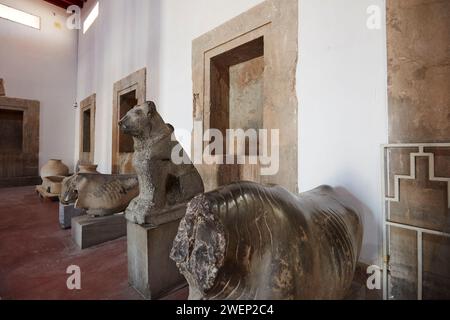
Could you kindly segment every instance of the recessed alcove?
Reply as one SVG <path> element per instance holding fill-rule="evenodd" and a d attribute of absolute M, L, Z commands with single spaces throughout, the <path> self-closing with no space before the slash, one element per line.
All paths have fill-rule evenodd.
<path fill-rule="evenodd" d="M 0 109 L 0 136 L 2 137 L 0 140 L 0 149 L 2 152 L 21 153 L 23 148 L 23 124 L 24 112 L 21 110 L 12 110 Z"/>
<path fill-rule="evenodd" d="M 0 187 L 10 187 L 39 184 L 40 180 L 38 173 L 39 161 L 39 130 L 40 104 L 38 101 L 6 97 L 0 97 Z"/>
<path fill-rule="evenodd" d="M 90 142 L 91 136 L 90 124 L 91 120 L 91 110 L 87 110 L 83 112 L 83 152 L 90 152 L 91 148 L 91 140 Z"/>
<path fill-rule="evenodd" d="M 80 107 L 80 150 L 79 159 L 81 163 L 94 163 L 95 143 L 95 124 L 96 102 L 96 95 L 94 94 L 81 101 Z"/>
<path fill-rule="evenodd" d="M 296 93 L 296 72 L 298 53 L 298 2 L 289 0 L 279 1 L 275 0 L 262 3 L 195 39 L 192 45 L 193 64 L 192 71 L 193 75 L 194 121 L 202 123 L 203 130 L 216 129 L 225 134 L 227 129 L 267 129 L 269 138 L 264 147 L 261 141 L 257 141 L 256 152 L 270 156 L 274 150 L 278 150 L 280 157 L 271 159 L 278 162 L 278 171 L 270 175 L 261 175 L 261 167 L 268 167 L 252 157 L 249 148 L 249 141 L 256 138 L 247 135 L 245 145 L 239 146 L 240 155 L 244 155 L 245 164 L 238 163 L 236 154 L 238 150 L 236 137 L 224 142 L 223 155 L 212 154 L 211 164 L 195 164 L 204 181 L 206 190 L 212 190 L 219 186 L 238 180 L 246 180 L 264 183 L 279 184 L 294 192 L 298 192 L 298 105 Z M 217 159 L 234 158 L 234 163 L 220 164 Z M 279 141 L 271 140 L 272 130 L 278 130 Z M 194 149 L 196 145 L 193 140 L 192 155 L 200 151 Z M 226 148 L 231 144 L 235 145 L 232 151 Z M 209 142 L 215 141 L 212 136 Z M 208 140 L 203 146 L 209 145 Z"/>
<path fill-rule="evenodd" d="M 225 138 L 227 129 L 241 129 L 245 130 L 252 129 L 258 130 L 263 128 L 264 74 L 265 63 L 264 60 L 264 38 L 260 37 L 216 56 L 211 59 L 210 71 L 211 101 L 210 126 L 220 130 Z M 246 142 L 245 154 L 249 156 L 248 138 Z M 224 150 L 226 150 L 226 141 L 224 141 Z"/>
<path fill-rule="evenodd" d="M 134 150 L 134 143 L 132 137 L 129 135 L 123 134 L 119 129 L 118 122 L 126 113 L 137 105 L 143 104 L 146 100 L 146 68 L 143 68 L 114 83 L 113 96 L 112 143 L 112 173 L 117 174 L 130 174 L 135 173 L 132 163 L 132 157 Z"/>
<path fill-rule="evenodd" d="M 126 93 L 120 96 L 120 103 L 119 107 L 120 111 L 120 118 L 124 117 L 128 112 L 138 104 L 138 101 L 136 97 L 136 89 Z M 119 132 L 119 153 L 134 153 L 134 148 L 132 136 L 121 132 Z"/>

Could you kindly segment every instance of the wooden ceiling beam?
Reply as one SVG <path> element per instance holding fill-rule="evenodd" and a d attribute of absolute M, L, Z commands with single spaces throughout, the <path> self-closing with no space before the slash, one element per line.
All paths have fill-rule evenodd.
<path fill-rule="evenodd" d="M 76 5 L 80 7 L 82 9 L 85 1 L 83 0 L 43 0 L 45 1 L 61 8 L 66 9 L 70 6 L 72 5 Z"/>

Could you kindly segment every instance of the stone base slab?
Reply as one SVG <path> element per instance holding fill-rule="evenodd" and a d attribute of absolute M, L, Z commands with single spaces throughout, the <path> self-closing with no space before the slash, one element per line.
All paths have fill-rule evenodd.
<path fill-rule="evenodd" d="M 81 249 L 85 249 L 99 244 L 114 240 L 121 237 L 125 236 L 127 232 L 125 215 L 123 213 L 110 216 L 102 217 L 81 216 L 73 218 L 71 223 L 72 227 L 72 238 Z"/>
<path fill-rule="evenodd" d="M 71 228 L 71 224 L 72 218 L 78 217 L 86 214 L 85 210 L 75 208 L 74 204 L 68 205 L 66 205 L 59 203 L 59 222 L 62 229 L 67 229 Z"/>

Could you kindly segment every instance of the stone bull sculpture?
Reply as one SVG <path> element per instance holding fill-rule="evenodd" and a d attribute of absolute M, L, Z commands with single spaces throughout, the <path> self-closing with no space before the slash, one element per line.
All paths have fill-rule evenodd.
<path fill-rule="evenodd" d="M 188 205 L 187 212 L 181 223 L 170 255 L 188 282 L 190 290 L 189 299 L 198 299 L 340 299 L 344 297 L 351 284 L 360 250 L 363 232 L 361 221 L 356 205 L 351 198 L 338 194 L 335 189 L 326 186 L 298 195 L 293 194 L 279 186 L 265 186 L 249 182 L 238 182 L 195 197 Z"/>
<path fill-rule="evenodd" d="M 137 196 L 139 192 L 139 185 L 137 175 L 119 175 L 87 174 L 79 173 L 67 178 L 63 181 L 60 202 L 65 205 L 75 203 L 75 208 L 85 209 L 90 216 L 105 216 L 112 215 L 116 213 L 124 212 L 131 200 Z"/>

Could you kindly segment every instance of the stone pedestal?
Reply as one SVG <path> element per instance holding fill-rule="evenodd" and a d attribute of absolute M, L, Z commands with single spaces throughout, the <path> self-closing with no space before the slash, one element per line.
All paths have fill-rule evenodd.
<path fill-rule="evenodd" d="M 161 224 L 138 225 L 127 221 L 128 270 L 129 284 L 136 290 L 146 299 L 157 299 L 174 290 L 182 287 L 186 285 L 185 279 L 179 272 L 175 264 L 169 257 L 173 242 L 177 233 L 180 220 L 185 214 L 186 206 L 183 205 L 168 211 L 159 213 L 153 221 L 157 221 Z"/>
<path fill-rule="evenodd" d="M 67 229 L 71 228 L 71 224 L 72 218 L 74 218 L 86 214 L 85 210 L 75 208 L 74 204 L 66 205 L 59 203 L 59 221 L 62 229 Z"/>
<path fill-rule="evenodd" d="M 72 236 L 77 245 L 82 249 L 84 249 L 103 243 L 125 236 L 127 232 L 125 214 L 117 214 L 112 216 L 100 217 L 91 217 L 86 215 L 73 218 L 71 223 L 72 225 Z"/>

